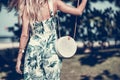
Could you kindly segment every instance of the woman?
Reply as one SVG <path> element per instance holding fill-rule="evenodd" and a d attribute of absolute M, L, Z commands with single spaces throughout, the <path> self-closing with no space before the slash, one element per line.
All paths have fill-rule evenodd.
<path fill-rule="evenodd" d="M 19 13 L 22 20 L 22 33 L 20 39 L 19 50 L 17 59 L 16 70 L 18 73 L 22 74 L 22 72 L 20 69 L 22 56 L 26 48 L 25 60 L 24 65 L 24 80 L 60 80 L 60 74 L 61 64 L 62 62 L 58 55 L 57 56 L 56 51 L 54 45 L 56 39 L 57 39 L 55 19 L 54 16 L 56 14 L 57 10 L 59 10 L 63 12 L 75 15 L 81 15 L 86 5 L 87 0 L 82 0 L 81 4 L 76 8 L 66 5 L 63 1 L 59 0 L 15 0 L 13 1 L 17 1 Z M 11 3 L 15 5 L 15 3 L 13 2 Z M 31 30 L 31 34 L 30 32 Z M 30 34 L 32 35 L 29 35 Z"/>

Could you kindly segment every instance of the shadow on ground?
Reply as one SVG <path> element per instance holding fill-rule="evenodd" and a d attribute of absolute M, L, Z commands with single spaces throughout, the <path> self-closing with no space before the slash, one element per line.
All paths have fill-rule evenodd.
<path fill-rule="evenodd" d="M 99 52 L 93 51 L 93 52 L 86 54 L 86 56 L 80 58 L 79 60 L 82 65 L 94 66 L 98 64 L 100 64 L 104 62 L 108 59 L 112 57 L 120 57 L 120 52 L 116 51 L 110 52 Z"/>
<path fill-rule="evenodd" d="M 16 74 L 15 67 L 17 54 L 16 54 L 18 50 L 19 49 L 7 49 L 3 50 L 0 50 L 0 80 L 21 80 L 23 77 L 23 75 L 21 75 L 17 73 Z"/>
<path fill-rule="evenodd" d="M 112 46 L 112 47 L 102 49 L 100 48 L 90 48 L 91 52 L 85 54 L 84 52 L 84 55 L 86 56 L 83 56 L 78 59 L 80 63 L 82 66 L 85 65 L 89 66 L 90 67 L 94 67 L 98 65 L 100 66 L 100 65 L 105 63 L 105 61 L 106 63 L 108 59 L 110 64 L 111 62 L 110 68 L 111 66 L 111 69 L 113 68 L 113 71 L 111 72 L 114 72 L 114 68 L 116 67 L 113 67 L 112 66 L 113 65 L 117 67 L 117 71 L 118 70 L 120 70 L 119 68 L 120 66 L 120 64 L 117 64 L 117 62 L 113 62 L 111 61 L 113 57 L 114 58 L 120 58 L 120 46 L 114 47 L 116 46 Z M 105 69 L 106 70 L 102 69 L 104 70 L 99 74 L 98 74 L 95 76 L 94 77 L 89 75 L 83 75 L 79 76 L 82 78 L 79 80 L 107 80 L 105 79 L 110 80 L 120 80 L 120 75 L 118 71 L 117 74 L 115 73 L 111 73 L 109 70 Z M 80 51 L 85 51 L 82 49 L 83 50 L 79 49 L 78 49 L 77 53 L 80 53 Z M 105 67 L 110 65 L 105 64 L 107 65 L 102 66 L 100 67 Z"/>
<path fill-rule="evenodd" d="M 119 61 L 120 53 L 119 51 L 103 52 L 98 52 L 95 50 L 94 50 L 90 53 L 81 53 L 80 51 L 82 50 L 78 50 L 77 53 L 80 52 L 78 53 L 80 54 L 76 54 L 73 58 L 67 59 L 63 59 L 63 66 L 61 74 L 61 80 L 120 80 L 120 75 L 119 73 L 120 69 L 117 67 L 120 67 L 120 65 Z M 15 70 L 15 68 L 17 53 L 18 49 L 17 48 L 15 49 L 8 49 L 0 50 L 0 80 L 21 80 L 23 79 L 23 75 L 17 74 Z"/>
<path fill-rule="evenodd" d="M 94 77 L 82 75 L 81 78 L 81 80 L 92 80 L 90 79 L 95 80 L 105 80 L 105 77 L 107 77 L 107 80 L 120 80 L 120 78 L 117 74 L 113 74 L 108 71 L 109 70 L 104 70 L 103 73 L 100 74 Z"/>

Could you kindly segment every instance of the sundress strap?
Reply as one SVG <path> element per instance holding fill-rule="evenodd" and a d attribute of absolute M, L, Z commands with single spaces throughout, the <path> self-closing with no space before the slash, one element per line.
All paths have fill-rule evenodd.
<path fill-rule="evenodd" d="M 53 17 L 54 15 L 53 2 L 53 0 L 48 0 L 49 7 L 50 11 L 50 16 Z"/>

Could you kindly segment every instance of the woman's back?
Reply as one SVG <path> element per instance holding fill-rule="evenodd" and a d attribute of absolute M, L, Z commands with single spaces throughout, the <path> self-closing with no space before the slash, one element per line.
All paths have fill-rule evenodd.
<path fill-rule="evenodd" d="M 53 1 L 52 0 L 48 0 L 41 8 L 39 12 L 38 10 L 39 14 L 39 15 L 37 16 L 41 18 L 37 18 L 41 20 L 37 20 L 30 23 L 33 34 L 37 34 L 35 33 L 39 34 L 42 34 L 48 32 L 46 33 L 51 32 L 54 30 L 55 32 L 56 24 L 56 19 L 54 15 L 54 13 L 53 6 L 54 8 Z"/>
<path fill-rule="evenodd" d="M 38 18 L 39 20 L 38 19 L 39 23 L 41 21 L 46 20 L 51 17 L 50 14 L 50 6 L 48 1 L 50 0 L 46 1 L 44 4 L 44 6 L 43 4 L 38 12 L 39 15 L 36 17 L 40 17 Z M 52 5 L 52 4 L 51 3 L 51 5 Z"/>

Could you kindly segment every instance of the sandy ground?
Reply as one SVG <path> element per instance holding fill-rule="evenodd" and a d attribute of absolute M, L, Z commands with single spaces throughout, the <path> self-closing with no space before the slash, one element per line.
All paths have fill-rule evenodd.
<path fill-rule="evenodd" d="M 84 53 L 80 54 L 82 53 L 78 51 L 78 54 L 77 54 L 73 57 L 69 59 L 63 59 L 63 61 L 61 73 L 61 80 L 120 80 L 120 51 L 106 52 L 102 52 Z M 0 80 L 23 80 L 23 76 L 16 73 L 15 68 L 16 59 L 16 55 L 15 54 L 11 54 L 9 53 L 13 51 L 9 49 L 5 49 L 7 50 L 1 50 L 0 53 L 5 53 L 4 55 L 0 55 Z M 16 48 L 16 52 L 15 50 L 14 48 L 13 53 L 17 53 L 18 50 Z"/>
<path fill-rule="evenodd" d="M 63 60 L 63 66 L 61 76 L 61 80 L 120 80 L 120 58 L 118 57 L 113 57 L 109 58 L 103 62 L 94 64 L 94 66 L 90 66 L 89 63 L 91 61 L 88 61 L 88 64 L 84 64 L 84 65 L 81 63 L 80 58 L 82 58 L 86 56 L 84 55 L 77 55 L 70 59 L 67 59 Z"/>

